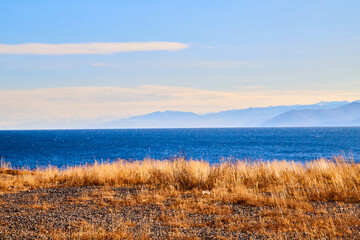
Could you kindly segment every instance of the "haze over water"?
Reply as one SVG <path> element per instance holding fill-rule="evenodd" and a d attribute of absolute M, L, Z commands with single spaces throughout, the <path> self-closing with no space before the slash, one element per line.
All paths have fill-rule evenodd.
<path fill-rule="evenodd" d="M 360 159 L 360 127 L 334 128 L 235 128 L 201 129 L 151 129 L 111 130 L 62 130 L 0 131 L 0 154 L 5 162 L 9 162 L 15 167 L 24 167 L 35 168 L 36 166 L 43 167 L 50 165 L 61 167 L 71 166 L 99 161 L 113 161 L 119 158 L 129 160 L 149 158 L 162 159 L 172 159 L 177 156 L 184 156 L 188 159 L 202 159 L 216 164 L 224 158 L 256 160 L 291 160 L 305 162 L 323 157 L 328 158 L 338 155 L 344 155 L 348 157 L 353 157 L 357 163 Z"/>

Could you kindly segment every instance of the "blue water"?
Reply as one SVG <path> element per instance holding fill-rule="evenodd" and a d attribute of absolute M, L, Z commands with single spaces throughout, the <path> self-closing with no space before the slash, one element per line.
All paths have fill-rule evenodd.
<path fill-rule="evenodd" d="M 293 160 L 302 162 L 323 157 L 330 158 L 336 155 L 344 155 L 348 157 L 353 157 L 358 163 L 360 159 L 360 127 L 352 128 L 235 128 L 213 129 L 160 129 L 116 130 L 43 130 L 21 131 L 0 131 L 0 154 L 5 162 L 9 162 L 15 167 L 26 167 L 33 168 L 37 166 L 41 167 L 51 165 L 62 167 L 90 163 L 96 161 L 113 161 L 119 158 L 124 159 L 143 159 L 149 157 L 159 159 L 167 159 L 180 155 L 195 159 L 203 159 L 215 164 L 223 158 L 267 160 L 280 159 Z"/>

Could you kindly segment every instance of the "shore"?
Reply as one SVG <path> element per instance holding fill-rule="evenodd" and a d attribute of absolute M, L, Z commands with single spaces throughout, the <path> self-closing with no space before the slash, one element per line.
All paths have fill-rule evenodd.
<path fill-rule="evenodd" d="M 147 160 L 135 162 L 123 161 L 82 166 L 60 170 L 52 167 L 30 171 L 12 169 L 9 165 L 3 163 L 0 169 L 0 239 L 270 239 L 334 239 L 339 238 L 358 239 L 360 235 L 360 165 L 338 158 L 330 160 L 316 160 L 303 165 L 291 162 L 282 161 L 250 163 L 244 162 L 225 162 L 218 165 L 211 165 L 202 161 L 187 161 L 180 159 L 173 161 L 163 161 Z"/>

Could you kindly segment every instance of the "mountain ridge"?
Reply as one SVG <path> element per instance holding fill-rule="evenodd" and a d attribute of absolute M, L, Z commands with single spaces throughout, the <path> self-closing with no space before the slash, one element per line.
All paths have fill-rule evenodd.
<path fill-rule="evenodd" d="M 262 107 L 251 107 L 244 109 L 235 109 L 203 114 L 199 114 L 191 112 L 166 110 L 168 111 L 157 111 L 147 114 L 134 116 L 126 118 L 103 117 L 94 119 L 80 119 L 76 120 L 62 119 L 46 119 L 35 121 L 25 122 L 21 124 L 6 126 L 2 126 L 3 130 L 30 129 L 129 129 L 152 128 L 203 128 L 242 127 L 316 127 L 339 126 L 360 126 L 360 100 L 351 102 L 346 101 L 320 102 L 308 105 L 286 105 Z"/>
<path fill-rule="evenodd" d="M 357 119 L 360 118 L 360 102 L 356 101 L 339 107 L 328 109 L 308 110 L 310 109 L 300 110 L 292 110 L 277 116 L 263 123 L 262 126 L 281 127 L 289 127 L 312 126 L 346 126 L 359 125 Z"/>
<path fill-rule="evenodd" d="M 332 112 L 327 110 L 345 107 L 342 110 L 346 111 L 337 113 L 348 117 L 347 122 L 336 121 L 330 124 L 323 123 L 326 127 L 328 125 L 332 126 L 337 124 L 347 126 L 352 124 L 359 125 L 356 118 L 359 117 L 356 113 L 354 119 L 347 112 L 354 110 L 351 108 L 347 110 L 346 106 L 354 103 L 360 112 L 360 103 L 356 101 L 350 103 L 346 101 L 335 101 L 333 102 L 321 102 L 309 105 L 287 105 L 263 107 L 221 111 L 216 113 L 198 114 L 191 112 L 173 111 L 169 110 L 162 112 L 159 111 L 143 115 L 136 116 L 125 119 L 118 119 L 104 124 L 100 127 L 107 128 L 161 128 L 214 127 L 272 127 L 293 126 L 284 120 L 291 115 L 301 115 L 297 117 L 305 122 L 303 123 L 292 124 L 295 126 L 323 126 L 317 122 L 312 123 L 311 119 L 322 118 L 316 115 L 325 113 L 330 116 Z M 297 116 L 292 116 L 289 121 L 293 121 Z M 337 117 L 334 111 L 332 118 Z M 305 114 L 310 111 L 313 114 Z M 280 121 L 284 121 L 283 125 Z M 280 115 L 283 117 L 279 119 Z"/>

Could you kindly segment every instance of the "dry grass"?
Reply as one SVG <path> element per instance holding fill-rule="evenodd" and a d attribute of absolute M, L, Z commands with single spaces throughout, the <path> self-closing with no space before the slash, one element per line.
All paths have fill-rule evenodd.
<path fill-rule="evenodd" d="M 304 165 L 298 163 L 285 161 L 259 162 L 252 163 L 240 161 L 234 162 L 226 162 L 216 165 L 211 165 L 204 161 L 199 161 L 179 159 L 172 161 L 158 161 L 149 159 L 142 161 L 129 162 L 121 160 L 113 163 L 105 163 L 73 167 L 62 170 L 52 167 L 30 171 L 14 170 L 3 164 L 0 169 L 0 173 L 5 176 L 11 173 L 11 177 L 0 178 L 0 191 L 4 192 L 8 191 L 42 187 L 59 186 L 143 186 L 151 188 L 174 189 L 179 191 L 198 190 L 210 191 L 212 196 L 218 201 L 230 203 L 265 204 L 284 204 L 281 199 L 301 201 L 330 201 L 359 202 L 360 198 L 360 165 L 353 162 L 345 161 L 342 157 L 331 160 L 322 159 L 309 162 Z"/>
<path fill-rule="evenodd" d="M 161 225 L 171 227 L 172 231 L 168 237 L 174 238 L 197 237 L 184 234 L 184 229 L 192 229 L 206 226 L 231 232 L 250 232 L 255 231 L 266 236 L 279 239 L 286 238 L 291 234 L 296 238 L 308 239 L 325 237 L 330 238 L 345 237 L 359 233 L 360 219 L 356 214 L 329 209 L 319 203 L 335 204 L 336 208 L 341 208 L 341 204 L 360 204 L 360 164 L 338 157 L 331 160 L 322 159 L 302 164 L 284 161 L 260 162 L 223 162 L 217 165 L 211 165 L 204 161 L 177 159 L 173 161 L 160 161 L 149 159 L 131 162 L 121 160 L 113 163 L 95 163 L 91 165 L 72 167 L 62 170 L 52 167 L 30 171 L 12 170 L 9 165 L 2 163 L 0 170 L 0 189 L 2 193 L 32 188 L 62 186 L 76 186 L 135 187 L 144 189 L 137 194 L 120 199 L 116 198 L 111 190 L 102 190 L 77 199 L 68 199 L 74 202 L 85 202 L 90 201 L 95 205 L 116 207 L 146 204 L 154 204 L 170 211 L 173 215 L 164 214 L 151 220 L 159 221 Z M 52 232 L 60 239 L 121 239 L 132 238 L 131 223 L 124 221 L 121 226 L 109 232 L 100 226 L 92 226 L 87 223 L 81 225 L 69 235 L 63 232 Z M 256 217 L 233 214 L 233 205 L 260 207 Z M 192 220 L 190 214 L 207 215 L 213 216 L 211 222 Z M 144 239 L 149 238 L 149 225 L 140 237 Z M 40 207 L 34 204 L 33 208 L 48 209 L 50 206 Z"/>
<path fill-rule="evenodd" d="M 111 232 L 102 227 L 89 223 L 85 221 L 79 222 L 71 223 L 68 231 L 55 230 L 50 233 L 50 237 L 55 240 L 74 239 L 81 240 L 96 239 L 100 240 L 130 239 L 134 239 L 135 237 L 130 227 L 132 224 L 131 222 L 121 221 Z M 150 239 L 149 234 L 149 226 L 144 226 L 141 230 L 140 234 L 138 234 L 137 239 L 145 240 L 146 239 Z"/>

